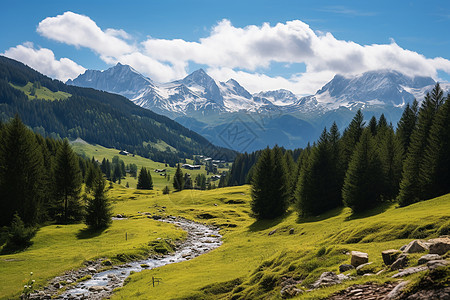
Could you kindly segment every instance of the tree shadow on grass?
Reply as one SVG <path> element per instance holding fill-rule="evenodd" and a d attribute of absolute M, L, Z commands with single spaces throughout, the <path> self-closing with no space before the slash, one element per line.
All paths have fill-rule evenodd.
<path fill-rule="evenodd" d="M 77 239 L 88 239 L 96 237 L 100 235 L 104 232 L 106 228 L 99 229 L 93 230 L 88 228 L 84 228 L 79 230 L 76 235 Z"/>
<path fill-rule="evenodd" d="M 284 215 L 274 219 L 268 220 L 258 220 L 249 226 L 249 231 L 252 232 L 262 231 L 268 229 L 277 225 L 282 222 L 282 221 L 293 213 L 293 211 L 292 210 L 288 210 Z"/>
<path fill-rule="evenodd" d="M 361 219 L 377 215 L 382 213 L 394 205 L 395 205 L 394 202 L 386 202 L 380 204 L 373 208 L 366 211 L 361 212 L 357 213 L 353 213 L 346 218 L 345 221 L 348 221 L 357 219 Z"/>
<path fill-rule="evenodd" d="M 333 209 L 326 212 L 320 215 L 316 216 L 305 216 L 307 217 L 300 216 L 298 217 L 297 222 L 298 224 L 305 223 L 309 223 L 321 221 L 327 219 L 340 215 L 344 209 L 344 207 L 340 207 Z"/>

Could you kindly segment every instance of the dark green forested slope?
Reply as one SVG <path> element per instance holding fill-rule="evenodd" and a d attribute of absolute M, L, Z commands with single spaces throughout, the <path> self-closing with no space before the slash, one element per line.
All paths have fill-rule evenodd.
<path fill-rule="evenodd" d="M 41 134 L 72 138 L 80 137 L 90 143 L 96 143 L 108 147 L 113 147 L 133 152 L 157 161 L 164 161 L 173 164 L 183 158 L 188 158 L 195 154 L 203 154 L 223 159 L 233 159 L 235 155 L 233 151 L 211 145 L 206 139 L 172 120 L 136 105 L 124 97 L 92 89 L 69 86 L 45 76 L 17 61 L 0 56 L 0 120 L 5 121 L 11 118 L 17 113 L 25 124 Z M 45 87 L 54 92 L 61 91 L 73 95 L 66 100 L 50 101 L 35 99 L 31 100 L 21 91 L 15 88 L 11 84 L 23 86 L 29 82 L 36 83 L 40 86 Z M 161 151 L 151 146 L 161 141 L 177 149 L 177 152 Z"/>

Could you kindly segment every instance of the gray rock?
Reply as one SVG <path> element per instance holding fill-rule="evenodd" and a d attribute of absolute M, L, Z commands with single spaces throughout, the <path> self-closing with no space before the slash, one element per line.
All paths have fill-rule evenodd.
<path fill-rule="evenodd" d="M 268 235 L 269 235 L 269 236 L 274 234 L 275 232 L 276 234 L 277 229 L 273 229 L 275 230 L 270 231 Z"/>
<path fill-rule="evenodd" d="M 343 264 L 339 266 L 339 269 L 340 273 L 343 273 L 350 270 L 354 269 L 356 268 L 352 265 L 348 264 Z"/>
<path fill-rule="evenodd" d="M 415 240 L 411 242 L 407 245 L 407 246 L 403 251 L 403 252 L 408 253 L 417 253 L 424 252 L 428 250 L 428 246 L 426 244 L 419 240 Z"/>
<path fill-rule="evenodd" d="M 358 275 L 364 275 L 369 273 L 373 273 L 373 269 L 369 267 L 367 267 L 374 263 L 373 262 L 370 262 L 363 264 L 356 267 L 356 271 Z"/>
<path fill-rule="evenodd" d="M 388 266 L 395 262 L 401 253 L 401 250 L 391 249 L 389 250 L 382 251 L 382 257 L 385 264 L 386 265 Z"/>
<path fill-rule="evenodd" d="M 102 286 L 91 286 L 90 288 L 89 286 L 89 291 L 96 293 L 94 292 L 100 292 L 104 290 L 104 287 Z"/>
<path fill-rule="evenodd" d="M 406 249 L 407 245 L 402 245 L 404 246 L 400 247 L 400 249 L 398 250 L 403 251 Z"/>
<path fill-rule="evenodd" d="M 318 280 L 311 285 L 315 289 L 320 287 L 325 286 L 335 285 L 340 283 L 345 280 L 350 279 L 349 277 L 343 274 L 336 275 L 334 272 L 326 272 L 322 273 Z"/>
<path fill-rule="evenodd" d="M 397 270 L 402 269 L 406 267 L 408 263 L 408 257 L 405 255 L 401 255 L 393 264 L 392 262 L 390 269 L 393 270 Z"/>
<path fill-rule="evenodd" d="M 303 293 L 303 291 L 299 289 L 294 285 L 287 285 L 283 287 L 280 292 L 282 298 L 291 298 Z"/>
<path fill-rule="evenodd" d="M 393 275 L 392 278 L 404 277 L 405 276 L 420 272 L 428 270 L 428 267 L 424 266 L 420 266 L 416 267 L 411 267 L 404 270 L 398 273 Z"/>
<path fill-rule="evenodd" d="M 435 269 L 435 268 L 447 265 L 449 262 L 446 260 L 431 260 L 433 261 L 428 261 L 427 263 L 427 267 L 430 269 Z"/>
<path fill-rule="evenodd" d="M 86 270 L 88 270 L 88 272 L 92 273 L 96 273 L 97 271 L 95 268 L 91 267 L 90 267 Z"/>
<path fill-rule="evenodd" d="M 424 264 L 430 261 L 436 260 L 440 260 L 443 258 L 440 255 L 436 254 L 426 254 L 419 258 L 418 263 L 420 265 Z"/>
<path fill-rule="evenodd" d="M 290 228 L 289 231 L 290 236 L 291 235 L 294 234 L 294 228 Z"/>
<path fill-rule="evenodd" d="M 403 289 L 408 285 L 410 281 L 402 281 L 404 282 L 400 282 L 386 297 L 385 300 L 392 300 L 397 299 L 400 295 Z"/>
<path fill-rule="evenodd" d="M 430 240 L 429 241 L 431 244 L 429 248 L 430 249 L 429 253 L 432 254 L 444 255 L 446 252 L 450 250 L 450 238 L 446 237 L 442 237 L 444 238 L 438 238 Z"/>
<path fill-rule="evenodd" d="M 366 253 L 361 252 L 357 251 L 351 251 L 351 266 L 352 264 L 355 268 L 360 265 L 368 262 L 368 254 Z"/>

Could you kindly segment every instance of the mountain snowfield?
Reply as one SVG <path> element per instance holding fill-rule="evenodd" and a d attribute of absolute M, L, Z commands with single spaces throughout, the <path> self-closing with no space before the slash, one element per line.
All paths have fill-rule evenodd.
<path fill-rule="evenodd" d="M 420 102 L 427 92 L 433 88 L 435 82 L 431 77 L 410 76 L 391 70 L 370 71 L 359 75 L 347 76 L 337 75 L 313 95 L 300 97 L 287 90 L 263 91 L 254 94 L 250 93 L 234 79 L 223 82 L 216 81 L 201 68 L 182 79 L 166 83 L 158 83 L 144 76 L 129 66 L 119 64 L 104 71 L 88 70 L 73 80 L 68 80 L 68 84 L 84 87 L 89 87 L 123 95 L 138 105 L 169 117 L 175 120 L 210 139 L 213 143 L 240 151 L 247 150 L 254 150 L 277 143 L 288 148 L 304 147 L 308 141 L 315 140 L 325 125 L 329 127 L 334 120 L 341 128 L 347 125 L 358 108 L 363 110 L 366 118 L 384 113 L 389 121 L 395 125 L 400 117 L 404 106 L 416 99 Z M 230 122 L 234 122 L 237 117 L 243 128 L 255 136 L 254 141 L 247 149 L 242 149 L 221 139 L 221 135 Z M 450 83 L 445 83 L 440 85 L 447 93 L 450 89 Z"/>

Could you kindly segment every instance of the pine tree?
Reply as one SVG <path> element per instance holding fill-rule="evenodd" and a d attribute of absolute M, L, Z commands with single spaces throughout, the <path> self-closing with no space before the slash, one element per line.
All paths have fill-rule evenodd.
<path fill-rule="evenodd" d="M 442 91 L 438 83 L 429 95 L 427 94 L 420 109 L 416 128 L 414 130 L 411 136 L 411 140 L 407 155 L 403 166 L 402 179 L 400 185 L 400 192 L 398 197 L 398 201 L 401 206 L 405 206 L 418 201 L 424 197 L 424 188 L 427 183 L 423 175 L 425 166 L 423 163 L 425 152 L 428 146 L 428 139 L 433 122 L 436 114 L 444 100 Z"/>
<path fill-rule="evenodd" d="M 142 167 L 139 174 L 138 178 L 137 189 L 141 189 L 152 190 L 153 188 L 153 183 L 150 171 L 146 171 L 148 170 L 144 167 Z"/>
<path fill-rule="evenodd" d="M 180 164 L 178 164 L 177 167 L 177 169 L 174 175 L 173 182 L 173 186 L 176 191 L 180 191 L 183 189 L 184 185 L 183 172 L 181 171 Z"/>
<path fill-rule="evenodd" d="M 288 196 L 289 201 L 291 202 L 295 199 L 291 198 L 293 197 L 295 192 L 294 189 L 296 185 L 296 182 L 294 182 L 295 175 L 296 169 L 296 165 L 293 159 L 292 155 L 292 151 L 286 151 L 283 157 L 284 165 L 286 169 L 285 172 L 286 184 Z"/>
<path fill-rule="evenodd" d="M 375 148 L 372 136 L 370 130 L 365 130 L 360 139 L 352 156 L 346 175 L 342 192 L 345 205 L 351 208 L 354 213 L 363 211 L 374 206 L 380 201 L 381 187 L 380 179 L 382 178 L 381 165 L 377 154 Z"/>
<path fill-rule="evenodd" d="M 389 128 L 385 115 L 383 114 L 382 113 L 378 121 L 377 126 L 377 133 L 381 130 L 383 130 L 387 128 L 388 126 Z"/>
<path fill-rule="evenodd" d="M 399 185 L 401 178 L 403 154 L 403 147 L 401 143 L 391 127 L 386 127 L 379 130 L 377 137 L 377 139 L 379 146 L 378 150 L 383 172 L 383 185 L 382 192 L 385 199 L 395 199 L 399 190 Z"/>
<path fill-rule="evenodd" d="M 253 213 L 257 219 L 272 219 L 282 215 L 285 211 L 287 207 L 287 193 L 282 163 L 282 155 L 281 151 L 278 147 L 272 151 L 268 148 L 262 151 L 255 167 L 255 171 L 252 180 L 251 195 L 252 199 L 251 204 L 251 208 Z"/>
<path fill-rule="evenodd" d="M 24 249 L 32 244 L 31 240 L 34 236 L 37 230 L 33 227 L 26 227 L 20 216 L 16 212 L 12 219 L 11 225 L 8 229 L 8 235 L 6 243 L 2 249 L 2 254 L 8 254 L 20 250 Z"/>
<path fill-rule="evenodd" d="M 57 210 L 61 212 L 60 217 L 66 224 L 70 219 L 75 220 L 80 218 L 82 209 L 79 203 L 80 192 L 82 180 L 77 157 L 71 148 L 67 139 L 65 139 L 58 151 L 56 157 L 56 162 L 54 175 L 55 177 L 55 194 L 56 198 L 61 204 Z"/>
<path fill-rule="evenodd" d="M 426 149 L 421 170 L 422 168 L 422 181 L 424 184 L 424 195 L 429 198 L 439 196 L 450 192 L 450 108 L 450 97 L 448 94 L 446 101 L 439 110 L 431 127 L 429 137 L 429 143 Z"/>
<path fill-rule="evenodd" d="M 99 177 L 95 178 L 94 191 L 94 197 L 89 199 L 86 208 L 86 212 L 85 223 L 89 229 L 93 230 L 97 230 L 105 228 L 109 226 L 112 222 L 112 210 L 111 205 L 105 195 L 105 182 L 103 178 Z"/>
<path fill-rule="evenodd" d="M 334 122 L 331 127 L 329 135 L 330 151 L 330 156 L 331 164 L 330 171 L 333 175 L 331 179 L 330 177 L 329 188 L 333 198 L 337 205 L 342 205 L 342 188 L 344 181 L 345 175 L 345 171 L 342 164 L 341 155 L 341 139 L 339 130 L 337 124 Z"/>
<path fill-rule="evenodd" d="M 364 118 L 363 114 L 362 114 L 361 110 L 358 110 L 355 116 L 352 120 L 347 128 L 344 132 L 342 138 L 341 157 L 343 170 L 347 170 L 349 163 L 356 145 L 359 141 L 365 125 Z"/>
<path fill-rule="evenodd" d="M 44 171 L 43 166 L 43 158 L 41 152 L 41 148 L 37 142 L 34 135 L 21 121 L 17 115 L 14 119 L 3 126 L 0 137 L 0 225 L 8 226 L 11 222 L 16 211 L 22 220 L 27 224 L 34 224 L 37 220 L 37 216 L 43 195 L 43 175 Z"/>
<path fill-rule="evenodd" d="M 340 196 L 336 196 L 336 182 L 337 176 L 331 150 L 330 137 L 325 128 L 320 137 L 316 147 L 313 148 L 310 156 L 308 162 L 301 173 L 296 193 L 300 215 L 317 215 L 342 204 Z"/>
<path fill-rule="evenodd" d="M 370 129 L 372 136 L 376 136 L 377 132 L 377 127 L 378 129 L 376 117 L 374 116 L 373 115 L 369 122 L 368 128 Z"/>
<path fill-rule="evenodd" d="M 418 103 L 415 99 L 411 108 L 409 104 L 407 104 L 400 120 L 397 125 L 397 130 L 396 134 L 398 137 L 403 147 L 403 154 L 405 159 L 409 147 L 412 133 L 416 126 L 417 122 L 417 109 Z"/>
<path fill-rule="evenodd" d="M 190 174 L 186 173 L 184 175 L 184 185 L 183 189 L 191 189 L 193 188 L 192 181 Z"/>

